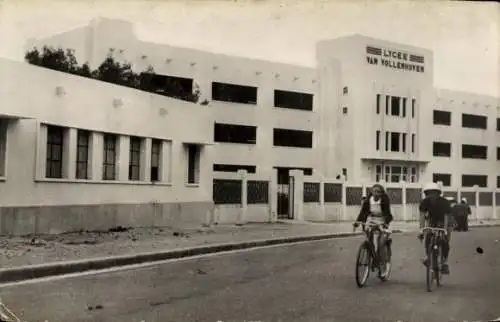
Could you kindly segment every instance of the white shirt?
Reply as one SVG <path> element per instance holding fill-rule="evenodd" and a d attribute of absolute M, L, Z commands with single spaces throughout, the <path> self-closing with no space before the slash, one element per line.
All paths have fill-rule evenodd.
<path fill-rule="evenodd" d="M 373 196 L 371 196 L 369 201 L 370 203 L 370 211 L 372 216 L 381 217 L 382 217 L 382 213 L 381 202 L 382 198 L 378 198 L 380 199 L 376 201 Z"/>

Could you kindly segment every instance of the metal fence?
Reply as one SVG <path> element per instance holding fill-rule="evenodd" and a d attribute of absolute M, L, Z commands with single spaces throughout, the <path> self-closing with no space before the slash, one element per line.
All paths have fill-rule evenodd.
<path fill-rule="evenodd" d="M 242 180 L 226 179 L 213 179 L 213 200 L 215 204 L 241 204 L 242 200 L 241 196 L 242 186 Z"/>
<path fill-rule="evenodd" d="M 319 202 L 320 200 L 320 183 L 316 183 L 306 182 L 304 184 L 303 197 L 304 204 L 305 203 Z"/>
<path fill-rule="evenodd" d="M 249 180 L 247 183 L 247 204 L 267 204 L 269 201 L 269 181 L 257 181 Z"/>

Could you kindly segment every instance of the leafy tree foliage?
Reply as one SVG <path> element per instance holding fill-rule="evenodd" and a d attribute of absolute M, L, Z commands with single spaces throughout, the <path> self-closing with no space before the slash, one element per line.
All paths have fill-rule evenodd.
<path fill-rule="evenodd" d="M 199 101 L 200 91 L 196 84 L 193 91 L 187 91 L 179 82 L 169 79 L 159 83 L 155 79 L 160 75 L 156 75 L 152 66 L 149 66 L 143 73 L 136 73 L 132 68 L 131 64 L 127 62 L 121 63 L 113 57 L 114 48 L 110 50 L 105 60 L 95 70 L 91 70 L 89 64 L 85 63 L 80 66 L 78 63 L 73 50 L 67 49 L 66 51 L 61 48 L 56 48 L 44 46 L 40 52 L 36 47 L 25 53 L 25 60 L 29 63 L 34 65 L 93 79 L 154 93 L 196 103 Z M 205 100 L 200 104 L 207 105 L 209 101 Z"/>

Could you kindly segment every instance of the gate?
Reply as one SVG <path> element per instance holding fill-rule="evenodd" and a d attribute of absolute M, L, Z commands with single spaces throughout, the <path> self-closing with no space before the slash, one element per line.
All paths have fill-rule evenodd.
<path fill-rule="evenodd" d="M 278 169 L 278 175 L 277 198 L 277 211 L 278 219 L 293 219 L 293 186 L 293 177 L 289 176 L 289 169 Z"/>

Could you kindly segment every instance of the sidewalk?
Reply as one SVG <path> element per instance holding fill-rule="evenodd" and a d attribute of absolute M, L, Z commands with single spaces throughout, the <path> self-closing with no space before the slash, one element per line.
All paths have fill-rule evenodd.
<path fill-rule="evenodd" d="M 335 234 L 352 234 L 352 223 L 348 222 L 338 223 L 317 223 L 286 221 L 272 224 L 268 223 L 248 224 L 242 226 L 224 225 L 182 231 L 162 228 L 115 229 L 105 232 L 81 232 L 57 235 L 29 237 L 17 237 L 9 238 L 5 236 L 0 237 L 0 264 L 1 269 L 60 262 L 139 254 L 143 253 L 162 252 L 173 250 L 213 245 L 261 240 L 327 235 L 333 235 L 325 237 L 333 238 Z M 393 222 L 390 227 L 396 232 L 417 230 L 418 224 L 414 222 Z M 489 221 L 482 223 L 471 222 L 471 227 L 479 225 L 500 225 L 500 221 Z"/>

